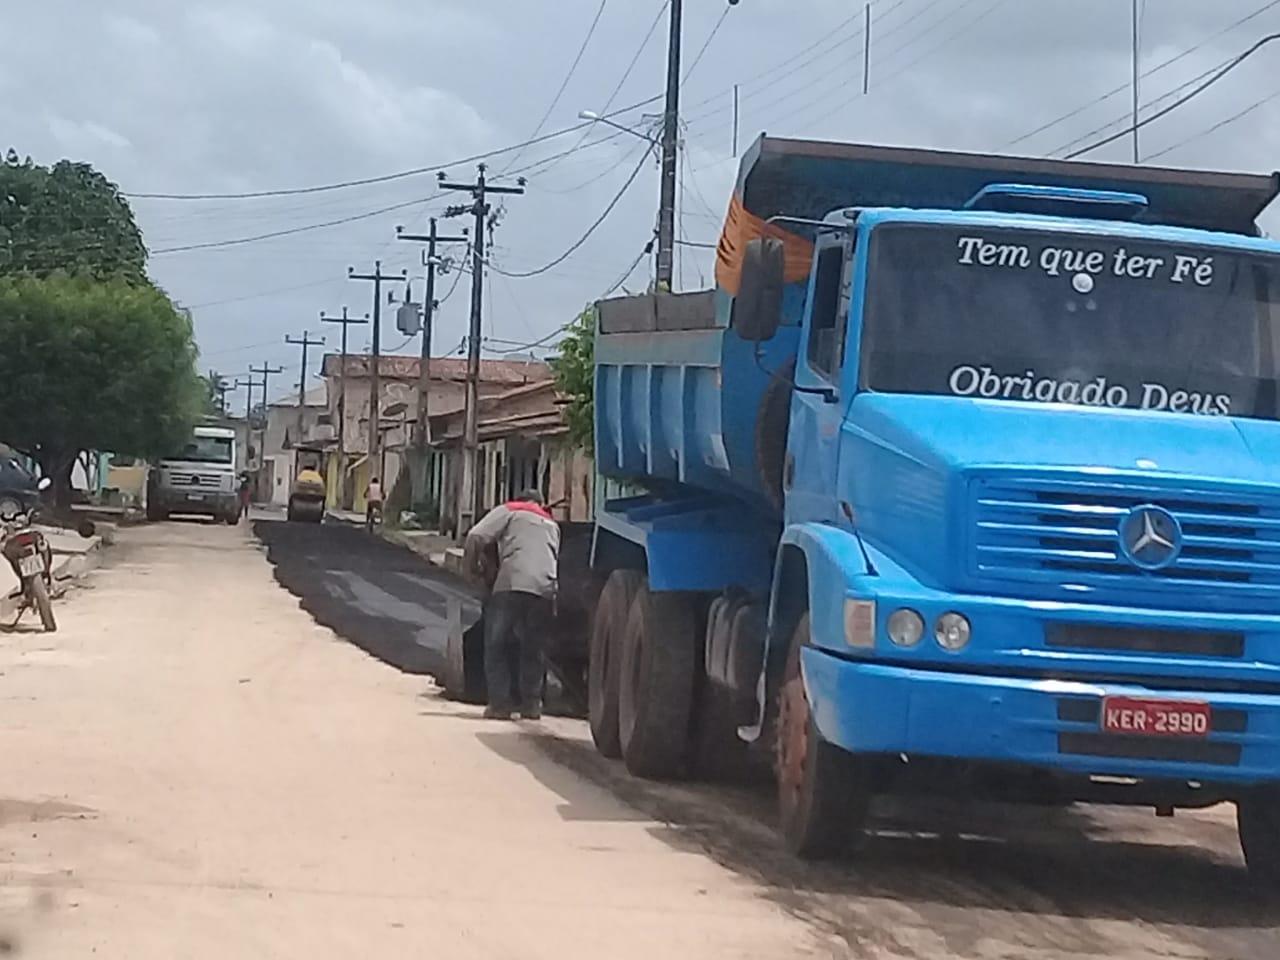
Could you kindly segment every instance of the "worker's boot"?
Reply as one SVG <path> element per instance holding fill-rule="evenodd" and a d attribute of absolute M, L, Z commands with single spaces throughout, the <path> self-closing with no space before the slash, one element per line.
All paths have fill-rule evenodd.
<path fill-rule="evenodd" d="M 520 709 L 520 717 L 525 720 L 536 721 L 541 719 L 542 715 L 542 706 L 540 702 L 533 702 L 523 705 Z"/>
<path fill-rule="evenodd" d="M 509 721 L 513 719 L 513 711 L 508 708 L 492 705 L 486 707 L 483 715 L 485 719 L 496 720 Z"/>

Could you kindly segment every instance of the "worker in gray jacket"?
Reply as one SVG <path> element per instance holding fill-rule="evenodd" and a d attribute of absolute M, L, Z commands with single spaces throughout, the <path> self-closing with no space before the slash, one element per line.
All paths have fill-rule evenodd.
<path fill-rule="evenodd" d="M 491 593 L 484 607 L 484 657 L 488 696 L 485 718 L 510 720 L 517 708 L 522 718 L 533 721 L 541 717 L 544 673 L 543 646 L 556 592 L 560 531 L 537 490 L 526 490 L 517 499 L 495 507 L 468 532 L 465 545 L 465 561 L 468 569 L 491 584 Z M 518 676 L 518 690 L 513 688 L 513 673 Z"/>

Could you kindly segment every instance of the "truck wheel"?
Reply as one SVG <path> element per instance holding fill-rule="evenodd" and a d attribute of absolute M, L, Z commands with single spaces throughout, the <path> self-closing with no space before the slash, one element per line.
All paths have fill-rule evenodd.
<path fill-rule="evenodd" d="M 780 826 L 787 848 L 804 859 L 819 859 L 837 856 L 846 850 L 866 820 L 871 794 L 869 779 L 858 758 L 821 739 L 816 726 L 801 673 L 801 651 L 810 641 L 809 613 L 803 615 L 794 632 L 779 697 L 775 755 Z"/>
<path fill-rule="evenodd" d="M 616 759 L 622 756 L 619 728 L 619 682 L 622 654 L 622 638 L 631 605 L 642 582 L 642 576 L 638 571 L 622 569 L 611 572 L 598 599 L 592 623 L 588 652 L 588 715 L 591 734 L 598 752 L 604 756 Z"/>
<path fill-rule="evenodd" d="M 1260 790 L 1240 800 L 1237 804 L 1238 827 L 1241 844 L 1251 877 L 1263 887 L 1273 892 L 1280 893 L 1280 789 Z"/>
<path fill-rule="evenodd" d="M 29 599 L 38 612 L 43 628 L 47 632 L 56 632 L 57 626 L 51 601 L 45 581 L 42 576 L 35 576 L 27 581 Z"/>
<path fill-rule="evenodd" d="M 619 704 L 619 730 L 622 753 L 628 770 L 634 775 L 654 779 L 674 779 L 685 773 L 700 638 L 695 600 L 691 596 L 677 593 L 651 593 L 643 581 L 632 603 L 623 633 Z"/>

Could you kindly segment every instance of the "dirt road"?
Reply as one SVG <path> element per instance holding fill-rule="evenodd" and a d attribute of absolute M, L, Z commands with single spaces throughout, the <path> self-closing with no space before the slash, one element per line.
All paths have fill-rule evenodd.
<path fill-rule="evenodd" d="M 852 862 L 825 866 L 803 865 L 780 853 L 772 825 L 772 802 L 767 788 L 734 790 L 703 785 L 669 786 L 635 780 L 594 752 L 579 721 L 548 721 L 532 744 L 571 775 L 590 781 L 666 827 L 659 833 L 669 844 L 713 859 L 849 956 L 862 957 L 1057 960 L 1081 957 L 1270 960 L 1280 952 L 1280 907 L 1260 901 L 1247 881 L 1237 843 L 1232 810 L 1222 808 L 1160 820 L 1147 811 L 1082 806 L 1060 809 L 913 802 L 882 805 L 872 839 Z M 405 659 L 362 589 L 358 603 L 343 604 L 343 591 L 322 584 L 347 581 L 353 568 L 370 581 L 394 583 L 414 558 L 393 547 L 331 528 L 298 532 L 278 525 L 262 528 L 280 579 L 354 644 L 375 644 L 389 663 Z M 428 577 L 432 597 L 452 587 L 420 565 L 413 576 Z M 403 593 L 392 607 L 397 618 L 407 615 Z M 426 623 L 431 610 L 409 619 Z M 796 956 L 800 948 L 789 948 L 778 956 Z M 336 549 L 322 548 L 331 536 Z"/>
<path fill-rule="evenodd" d="M 34 957 L 506 957 L 825 957 L 1016 960 L 1197 958 L 1271 960 L 1280 944 L 1280 908 L 1259 901 L 1246 882 L 1228 810 L 1161 820 L 1139 811 L 900 804 L 881 809 L 871 841 L 849 864 L 805 866 L 778 852 L 767 789 L 648 785 L 594 754 L 580 721 L 555 719 L 521 727 L 483 722 L 476 710 L 443 702 L 420 672 L 438 663 L 440 610 L 458 586 L 404 551 L 343 528 L 259 525 L 271 553 L 246 530 L 173 523 L 125 533 L 102 572 L 60 609 L 61 633 L 0 634 L 0 750 L 7 777 L 0 794 L 0 945 Z"/>
<path fill-rule="evenodd" d="M 479 721 L 475 711 L 438 700 L 422 677 L 398 671 L 320 627 L 274 579 L 262 549 L 245 529 L 169 523 L 123 534 L 105 569 L 59 610 L 61 632 L 0 634 L 0 756 L 5 760 L 0 792 L 0 951 L 35 957 L 222 958 L 422 957 L 473 958 L 783 957 L 848 955 L 842 940 L 789 912 L 759 883 L 691 848 L 680 834 L 561 764 L 538 744 L 545 733 Z M 354 599 L 385 610 L 386 599 L 347 579 Z"/>

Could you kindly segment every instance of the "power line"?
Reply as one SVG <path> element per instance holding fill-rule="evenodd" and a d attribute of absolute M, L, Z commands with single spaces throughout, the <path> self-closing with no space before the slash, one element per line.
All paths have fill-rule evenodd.
<path fill-rule="evenodd" d="M 1008 0 L 996 0 L 994 2 L 947 34 L 942 39 L 887 75 L 880 78 L 880 82 L 884 83 L 900 75 L 944 47 L 963 34 L 977 26 Z M 915 39 L 919 39 L 939 27 L 952 17 L 945 16 L 936 21 L 932 26 L 917 34 Z M 911 44 L 907 43 L 898 48 L 898 52 Z"/>
<path fill-rule="evenodd" d="M 210 308 L 294 291 L 336 283 L 345 278 L 333 277 L 327 277 L 322 279 L 294 285 L 218 300 L 189 305 L 187 309 L 193 310 Z"/>
<path fill-rule="evenodd" d="M 578 51 L 556 93 L 534 130 L 531 139 L 537 137 L 560 101 L 582 60 L 595 33 L 609 0 L 601 0 L 600 4 Z M 525 147 L 521 147 L 510 159 L 507 169 L 514 165 L 523 153 Z"/>
<path fill-rule="evenodd" d="M 1065 153 L 1080 144 L 1088 141 L 1096 136 L 1109 130 L 1119 124 L 1132 123 L 1132 114 L 1128 110 L 1125 113 L 1093 128 L 1083 133 L 1061 146 L 1049 151 L 1046 155 Z M 1230 62 L 1231 58 L 1227 58 L 1193 77 L 1140 105 L 1140 110 L 1154 107 L 1175 97 L 1183 91 L 1188 89 Z"/>
<path fill-rule="evenodd" d="M 1271 0 L 1252 12 L 1228 25 L 1211 36 L 1152 67 L 1140 74 L 1140 79 L 1146 79 L 1158 72 L 1196 52 L 1214 40 L 1241 26 L 1280 4 L 1280 0 Z M 1005 149 L 1016 145 L 1084 112 L 1090 108 L 1130 89 L 1130 84 L 1126 82 L 1115 87 L 1107 92 L 1011 141 L 1004 145 Z"/>
<path fill-rule="evenodd" d="M 1234 114 L 1219 121 L 1200 131 L 1158 151 L 1147 155 L 1143 160 L 1150 161 L 1165 155 L 1215 132 L 1220 129 L 1233 123 L 1280 96 L 1280 91 L 1276 91 L 1256 101 Z"/>
<path fill-rule="evenodd" d="M 396 210 L 432 201 L 440 197 L 441 193 L 437 193 L 429 197 L 416 199 L 341 218 L 244 237 L 182 245 L 151 251 L 152 255 L 159 255 L 219 248 L 257 242 L 345 224 L 378 216 Z"/>
<path fill-rule="evenodd" d="M 681 82 L 682 86 L 687 83 L 690 77 L 711 45 L 726 19 L 731 8 L 730 6 L 724 6 L 722 12 L 702 46 L 687 69 Z"/>
<path fill-rule="evenodd" d="M 525 141 L 466 157 L 378 176 L 311 186 L 235 193 L 159 193 L 121 192 L 128 199 L 144 199 L 186 201 L 221 200 L 242 200 L 316 193 L 389 182 L 435 172 L 450 167 L 481 161 L 516 150 L 553 140 L 570 133 L 588 129 L 594 125 L 595 121 L 585 121 Z M 663 95 L 659 94 L 601 115 L 611 118 L 633 111 L 661 100 Z"/>
<path fill-rule="evenodd" d="M 647 150 L 624 184 L 602 213 L 587 229 L 583 235 L 562 254 L 548 263 L 536 269 L 525 271 L 507 271 L 491 265 L 496 272 L 511 278 L 528 278 L 548 272 L 566 260 L 581 247 L 606 220 L 638 177 L 649 157 Z"/>
<path fill-rule="evenodd" d="M 612 114 L 608 112 L 614 101 L 619 95 L 638 64 L 640 59 L 647 48 L 670 5 L 670 0 L 664 0 L 621 77 L 611 92 L 600 112 L 602 117 L 616 116 L 617 110 Z M 550 159 L 548 169 L 561 159 L 582 148 L 589 135 L 588 129 L 570 149 Z M 621 136 L 620 131 L 596 142 L 607 142 Z M 652 98 L 650 102 L 663 99 L 665 94 Z M 588 121 L 586 127 L 592 126 L 595 121 Z"/>
<path fill-rule="evenodd" d="M 654 241 L 656 240 L 656 231 L 649 241 L 619 279 L 604 292 L 599 299 L 603 299 L 611 295 L 624 285 L 647 255 L 651 254 Z"/>
<path fill-rule="evenodd" d="M 1186 94 L 1164 108 L 1149 116 L 1129 125 L 1126 129 L 1067 154 L 1064 159 L 1073 159 L 1123 138 L 1159 119 L 1193 99 L 1222 79 L 1265 45 L 1280 38 L 1280 33 L 1273 33 L 1261 38 L 1215 73 Z"/>

